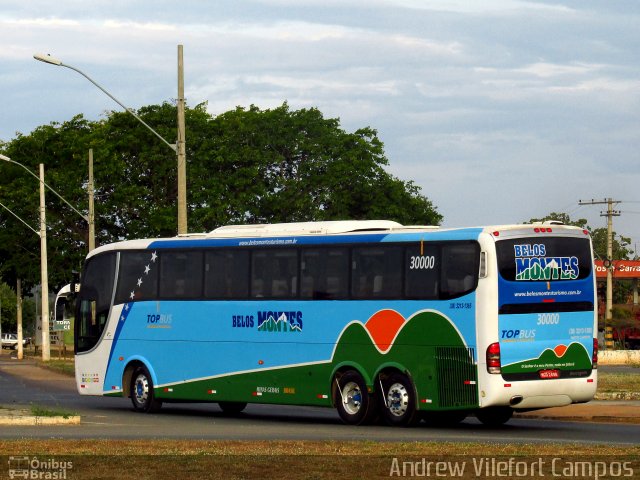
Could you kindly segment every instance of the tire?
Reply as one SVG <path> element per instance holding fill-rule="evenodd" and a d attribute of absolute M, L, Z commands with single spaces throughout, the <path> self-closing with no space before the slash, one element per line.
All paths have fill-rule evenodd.
<path fill-rule="evenodd" d="M 416 394 L 412 383 L 407 375 L 400 373 L 393 373 L 382 381 L 382 403 L 381 407 L 386 423 L 392 426 L 411 426 L 416 424 L 420 419 L 419 413 L 416 408 Z"/>
<path fill-rule="evenodd" d="M 222 411 L 226 414 L 232 415 L 236 415 L 242 412 L 246 407 L 248 403 L 242 402 L 217 402 Z"/>
<path fill-rule="evenodd" d="M 146 367 L 142 366 L 138 366 L 134 371 L 131 381 L 130 390 L 131 394 L 130 396 L 134 409 L 139 412 L 152 413 L 159 411 L 162 405 L 161 401 L 155 398 L 153 381 Z"/>
<path fill-rule="evenodd" d="M 488 407 L 490 408 L 480 409 L 474 413 L 480 422 L 487 426 L 502 426 L 512 418 L 514 411 L 509 407 Z"/>
<path fill-rule="evenodd" d="M 363 377 L 356 370 L 349 370 L 342 375 L 334 377 L 334 403 L 340 417 L 345 424 L 352 425 L 359 425 L 368 424 L 372 422 L 377 414 L 377 403 L 374 395 L 370 395 Z"/>

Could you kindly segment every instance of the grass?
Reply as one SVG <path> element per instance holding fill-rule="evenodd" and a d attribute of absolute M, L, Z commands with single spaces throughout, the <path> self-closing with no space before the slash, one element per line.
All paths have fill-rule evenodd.
<path fill-rule="evenodd" d="M 605 445 L 547 444 L 494 444 L 489 447 L 486 443 L 464 442 L 400 442 L 386 443 L 366 441 L 351 442 L 281 441 L 121 440 L 41 440 L 21 439 L 17 440 L 0 440 L 0 450 L 6 456 L 54 456 L 71 464 L 72 478 L 95 479 L 118 478 L 126 472 L 126 476 L 144 479 L 173 474 L 183 478 L 268 479 L 282 478 L 293 479 L 334 479 L 347 473 L 350 478 L 389 478 L 395 458 L 401 467 L 404 462 L 450 462 L 465 466 L 465 475 L 458 478 L 480 478 L 474 473 L 473 462 L 481 459 L 514 460 L 523 464 L 544 463 L 545 476 L 553 477 L 551 469 L 553 459 L 590 461 L 598 460 L 611 463 L 627 461 L 640 472 L 640 446 L 617 447 Z"/>
<path fill-rule="evenodd" d="M 76 414 L 63 409 L 52 409 L 52 408 L 35 405 L 31 405 L 31 415 L 39 417 L 62 417 L 66 419 L 70 417 Z"/>
<path fill-rule="evenodd" d="M 47 362 L 39 361 L 37 363 L 39 367 L 47 369 L 59 373 L 73 377 L 75 374 L 74 367 L 75 369 L 75 364 L 73 359 L 63 360 L 52 359 Z"/>
<path fill-rule="evenodd" d="M 623 373 L 599 372 L 598 377 L 598 393 L 611 393 L 615 392 L 632 393 L 640 392 L 640 371 L 636 372 Z"/>

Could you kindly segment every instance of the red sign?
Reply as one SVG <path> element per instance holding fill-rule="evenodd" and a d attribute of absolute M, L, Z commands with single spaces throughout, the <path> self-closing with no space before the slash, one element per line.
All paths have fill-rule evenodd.
<path fill-rule="evenodd" d="M 640 260 L 614 260 L 611 264 L 612 273 L 614 278 L 640 278 Z M 595 260 L 596 276 L 598 278 L 606 278 L 607 274 L 607 270 L 604 264 L 605 262 L 601 260 Z"/>
<path fill-rule="evenodd" d="M 559 378 L 560 374 L 559 370 L 543 370 L 539 371 L 539 377 L 542 379 L 550 379 Z"/>

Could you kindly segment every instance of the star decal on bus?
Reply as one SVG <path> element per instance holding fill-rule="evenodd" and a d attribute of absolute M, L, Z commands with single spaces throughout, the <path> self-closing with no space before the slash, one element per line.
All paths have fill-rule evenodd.
<path fill-rule="evenodd" d="M 150 264 L 147 264 L 144 269 L 143 271 L 144 275 L 149 275 L 151 268 Z M 137 280 L 136 284 L 137 288 L 140 288 L 144 282 L 143 277 L 139 277 Z M 151 255 L 151 263 L 155 263 L 157 259 L 157 252 L 153 251 Z M 129 300 L 134 300 L 136 296 L 136 292 L 135 288 L 131 292 L 129 296 Z"/>

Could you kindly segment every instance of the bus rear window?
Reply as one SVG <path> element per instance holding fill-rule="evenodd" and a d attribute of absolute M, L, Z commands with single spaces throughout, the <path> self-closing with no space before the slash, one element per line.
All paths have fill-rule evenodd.
<path fill-rule="evenodd" d="M 589 240 L 585 238 L 549 237 L 524 238 L 501 240 L 496 243 L 497 256 L 500 275 L 506 280 L 520 282 L 577 280 L 587 278 L 591 273 L 592 265 Z"/>

